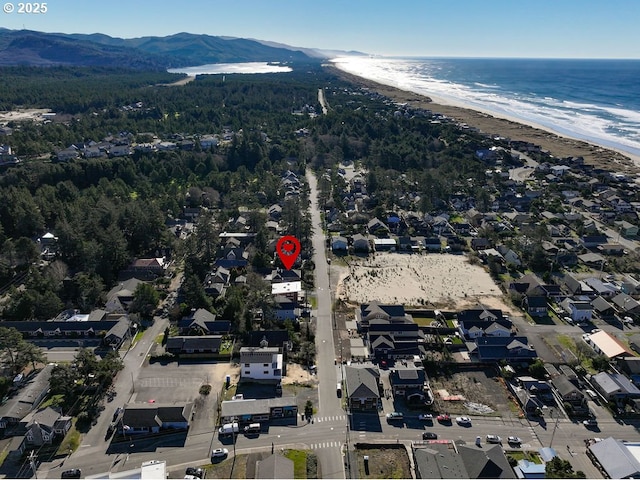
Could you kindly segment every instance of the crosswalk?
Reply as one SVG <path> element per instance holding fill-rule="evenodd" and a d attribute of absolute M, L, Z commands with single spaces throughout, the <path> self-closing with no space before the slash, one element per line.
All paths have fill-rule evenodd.
<path fill-rule="evenodd" d="M 320 442 L 311 444 L 310 447 L 313 450 L 317 450 L 327 448 L 337 448 L 342 446 L 342 443 L 338 441 L 328 441 L 326 442 Z"/>
<path fill-rule="evenodd" d="M 332 416 L 314 417 L 314 421 L 319 423 L 326 422 L 346 422 L 348 416 L 344 415 L 335 415 L 337 416 Z"/>

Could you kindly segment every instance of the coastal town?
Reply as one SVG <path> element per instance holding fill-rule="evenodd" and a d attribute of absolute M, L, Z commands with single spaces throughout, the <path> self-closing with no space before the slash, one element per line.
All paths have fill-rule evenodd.
<path fill-rule="evenodd" d="M 42 161 L 56 172 L 74 172 L 97 199 L 99 187 L 115 202 L 152 196 L 151 188 L 126 189 L 113 181 L 142 175 L 123 162 L 141 164 L 152 185 L 173 182 L 178 155 L 201 155 L 180 173 L 192 183 L 177 210 L 155 222 L 129 226 L 137 210 L 125 211 L 122 231 L 148 255 L 129 258 L 78 240 L 73 225 L 46 221 L 44 202 L 33 205 L 44 215 L 37 236 L 21 223 L 3 220 L 2 286 L 0 290 L 0 343 L 7 386 L 0 410 L 3 456 L 0 473 L 9 478 L 593 478 L 629 478 L 639 475 L 640 364 L 639 183 L 634 169 L 617 163 L 609 170 L 577 156 L 558 157 L 534 143 L 486 131 L 439 112 L 438 105 L 409 106 L 369 88 L 332 79 L 312 93 L 318 96 L 288 107 L 290 141 L 316 153 L 305 158 L 270 152 L 272 173 L 259 163 L 220 184 L 196 185 L 196 172 L 223 174 L 222 156 L 242 159 L 253 154 L 243 141 L 277 142 L 275 132 L 256 131 L 230 123 L 202 134 L 121 131 L 22 156 L 13 143 L 14 136 L 36 124 L 72 130 L 74 119 L 48 113 L 0 127 L 0 162 L 5 178 Z M 433 169 L 460 155 L 462 175 L 433 179 L 433 190 L 409 168 L 410 158 L 377 170 L 358 155 L 365 137 L 335 133 L 321 125 L 341 107 L 345 120 L 366 110 L 368 122 L 399 125 L 397 131 L 416 125 L 436 154 Z M 26 295 L 34 278 L 43 285 L 54 273 L 59 276 L 60 300 L 39 297 L 28 305 Z M 298 238 L 303 249 L 289 269 L 278 255 L 277 242 L 287 234 Z M 96 199 L 95 209 L 102 213 L 88 231 L 99 238 L 116 211 Z M 123 118 L 144 118 L 155 107 L 139 102 L 117 106 Z M 79 189 L 55 181 L 49 199 L 80 197 Z M 1 213 L 16 219 L 15 205 L 32 205 L 12 190 Z M 115 169 L 109 186 L 91 178 L 97 167 Z M 85 271 L 89 264 L 102 277 L 101 290 Z M 150 172 L 163 160 L 164 173 Z M 153 242 L 143 236 L 158 229 Z M 383 135 L 370 126 L 367 136 Z"/>

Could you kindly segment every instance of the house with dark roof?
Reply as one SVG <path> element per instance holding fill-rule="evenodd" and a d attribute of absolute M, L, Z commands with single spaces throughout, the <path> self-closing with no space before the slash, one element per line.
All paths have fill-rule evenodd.
<path fill-rule="evenodd" d="M 548 311 L 547 298 L 542 295 L 531 295 L 527 294 L 523 300 L 523 305 L 525 310 L 530 316 L 535 317 L 544 317 L 548 316 Z"/>
<path fill-rule="evenodd" d="M 199 335 L 197 336 L 175 336 L 168 338 L 165 349 L 168 353 L 181 356 L 199 354 L 201 355 L 206 354 L 219 354 L 222 343 L 222 336 L 218 335 Z"/>
<path fill-rule="evenodd" d="M 119 349 L 126 339 L 128 339 L 131 335 L 130 331 L 131 323 L 128 317 L 121 317 L 115 325 L 108 330 L 102 341 L 102 344 L 113 350 Z"/>
<path fill-rule="evenodd" d="M 126 313 L 130 305 L 134 298 L 134 294 L 136 289 L 139 284 L 144 282 L 138 278 L 132 277 L 118 284 L 109 291 L 106 298 L 105 310 L 110 313 Z"/>
<path fill-rule="evenodd" d="M 284 353 L 292 348 L 292 345 L 288 330 L 284 329 L 280 330 L 255 330 L 248 333 L 247 347 L 275 347 L 280 348 Z"/>
<path fill-rule="evenodd" d="M 458 312 L 456 315 L 458 322 L 479 321 L 491 322 L 503 319 L 504 316 L 502 310 L 496 309 L 476 308 L 478 309 L 469 309 Z"/>
<path fill-rule="evenodd" d="M 494 321 L 476 320 L 458 320 L 458 330 L 463 338 L 467 339 L 471 339 L 482 336 L 510 336 L 512 329 L 512 321 L 503 318 Z"/>
<path fill-rule="evenodd" d="M 484 445 L 480 447 L 473 445 L 459 445 L 454 448 L 449 442 L 436 441 L 418 442 L 412 444 L 416 478 L 433 479 L 447 478 L 452 479 L 493 479 L 516 478 L 500 445 Z"/>
<path fill-rule="evenodd" d="M 613 297 L 611 301 L 619 312 L 626 315 L 632 314 L 640 314 L 640 303 L 628 294 L 624 293 L 620 293 Z"/>
<path fill-rule="evenodd" d="M 474 339 L 474 342 L 467 342 L 467 347 L 470 354 L 476 356 L 479 361 L 497 361 L 501 360 L 514 361 L 531 361 L 538 357 L 534 348 L 528 344 L 528 337 L 520 336 L 514 337 L 479 337 Z"/>
<path fill-rule="evenodd" d="M 411 320 L 405 318 L 399 321 L 380 319 L 374 319 L 370 321 L 366 334 L 366 343 L 373 358 L 378 360 L 410 357 L 417 356 L 424 357 L 426 353 L 424 345 L 425 341 L 424 334 L 417 324 Z"/>
<path fill-rule="evenodd" d="M 615 307 L 604 298 L 599 296 L 591 301 L 591 305 L 594 312 L 598 314 L 599 316 L 604 318 L 613 316 L 615 312 Z"/>
<path fill-rule="evenodd" d="M 228 334 L 231 328 L 231 322 L 227 320 L 217 320 L 216 315 L 202 308 L 193 311 L 188 316 L 184 317 L 178 321 L 178 330 L 180 335 L 224 335 Z"/>
<path fill-rule="evenodd" d="M 224 247 L 220 253 L 217 260 L 215 262 L 215 267 L 222 267 L 226 269 L 238 269 L 246 267 L 248 264 L 248 253 L 242 247 Z"/>
<path fill-rule="evenodd" d="M 414 402 L 424 404 L 432 404 L 434 399 L 429 383 L 428 377 L 424 369 L 420 368 L 397 368 L 392 370 L 389 376 L 389 380 L 392 388 L 394 397 L 401 396 L 405 398 L 409 403 Z"/>
<path fill-rule="evenodd" d="M 118 433 L 125 436 L 156 434 L 166 431 L 171 432 L 188 429 L 192 411 L 194 406 L 193 403 L 177 404 L 141 403 L 130 403 L 124 405 L 124 409 L 121 420 L 118 424 Z"/>
<path fill-rule="evenodd" d="M 552 383 L 562 401 L 572 406 L 574 413 L 578 413 L 588 409 L 586 399 L 581 389 L 576 386 L 566 375 L 559 375 L 551 380 Z"/>
<path fill-rule="evenodd" d="M 367 304 L 361 304 L 360 309 L 356 311 L 356 319 L 359 329 L 365 332 L 368 328 L 369 322 L 374 319 L 384 319 L 393 322 L 403 322 L 408 319 L 412 321 L 412 317 L 406 313 L 403 305 L 398 305 L 382 304 L 377 301 L 373 301 Z"/>
<path fill-rule="evenodd" d="M 376 367 L 362 367 L 346 366 L 344 370 L 345 374 L 344 381 L 344 387 L 349 408 L 352 411 L 370 411 L 377 412 L 381 406 L 380 391 L 381 387 L 380 374 Z"/>
<path fill-rule="evenodd" d="M 54 366 L 50 364 L 45 366 L 42 370 L 29 374 L 21 383 L 0 406 L 0 431 L 6 435 L 6 430 L 15 426 L 33 410 L 38 407 L 49 391 L 49 380 Z"/>

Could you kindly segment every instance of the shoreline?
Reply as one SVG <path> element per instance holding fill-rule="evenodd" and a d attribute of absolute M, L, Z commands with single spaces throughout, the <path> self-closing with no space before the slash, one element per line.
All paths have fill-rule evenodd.
<path fill-rule="evenodd" d="M 582 156 L 586 163 L 605 170 L 640 176 L 640 156 L 565 135 L 543 126 L 505 115 L 500 115 L 458 102 L 452 101 L 435 96 L 427 96 L 393 86 L 377 82 L 340 69 L 335 63 L 324 64 L 339 77 L 351 83 L 371 89 L 399 103 L 405 103 L 414 108 L 426 109 L 446 116 L 476 128 L 482 133 L 502 136 L 515 140 L 527 141 L 537 145 L 557 158 L 576 157 Z"/>

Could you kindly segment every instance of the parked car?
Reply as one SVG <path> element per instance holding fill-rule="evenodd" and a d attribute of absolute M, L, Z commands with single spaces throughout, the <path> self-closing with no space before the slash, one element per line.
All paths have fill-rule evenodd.
<path fill-rule="evenodd" d="M 68 469 L 70 470 L 66 470 L 61 473 L 61 478 L 64 479 L 72 479 L 81 478 L 82 474 L 81 469 Z"/>
<path fill-rule="evenodd" d="M 121 407 L 117 407 L 113 415 L 112 421 L 115 422 L 123 411 L 123 408 Z"/>
<path fill-rule="evenodd" d="M 469 417 L 465 416 L 460 416 L 462 417 L 456 417 L 456 423 L 462 426 L 471 426 L 471 420 Z"/>
<path fill-rule="evenodd" d="M 515 445 L 519 445 L 523 442 L 522 441 L 519 437 L 515 436 L 509 436 L 508 439 L 508 443 L 511 444 Z"/>
<path fill-rule="evenodd" d="M 403 414 L 400 412 L 391 412 L 386 415 L 387 420 L 390 421 L 394 421 L 403 420 Z"/>
<path fill-rule="evenodd" d="M 438 421 L 438 422 L 445 423 L 449 423 L 451 422 L 451 418 L 448 413 L 447 415 L 445 412 L 445 414 L 441 414 L 436 417 Z"/>
<path fill-rule="evenodd" d="M 422 436 L 423 440 L 434 440 L 438 438 L 437 434 L 433 432 L 423 432 Z"/>
<path fill-rule="evenodd" d="M 192 467 L 188 467 L 186 470 L 185 475 L 188 475 L 202 479 L 204 475 L 204 471 L 202 468 Z"/>
<path fill-rule="evenodd" d="M 226 457 L 228 454 L 228 449 L 226 448 L 217 448 L 211 451 L 211 458 L 219 458 Z"/>
<path fill-rule="evenodd" d="M 419 420 L 424 421 L 432 421 L 433 419 L 433 415 L 431 414 L 420 414 L 418 417 Z"/>
<path fill-rule="evenodd" d="M 501 437 L 497 435 L 486 435 L 486 439 L 487 443 L 498 444 L 502 443 Z"/>

